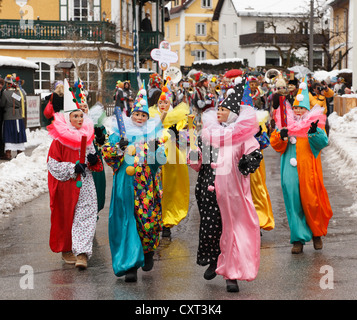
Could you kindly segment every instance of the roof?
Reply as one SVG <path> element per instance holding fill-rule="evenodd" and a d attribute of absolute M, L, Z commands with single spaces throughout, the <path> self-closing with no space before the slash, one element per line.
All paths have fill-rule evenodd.
<path fill-rule="evenodd" d="M 186 9 L 188 5 L 195 1 L 196 0 L 182 0 L 182 4 L 178 6 L 174 7 L 171 6 L 170 15 L 173 14 L 174 14 Z"/>
<path fill-rule="evenodd" d="M 18 57 L 2 56 L 0 56 L 0 66 L 4 66 L 21 67 L 29 68 L 33 69 L 37 69 L 39 68 L 37 64 L 31 61 L 26 60 Z"/>
<path fill-rule="evenodd" d="M 277 0 L 253 0 L 249 1 L 237 0 L 226 0 L 227 1 L 231 1 L 233 5 L 238 16 L 293 16 L 305 14 L 309 11 L 309 0 L 283 0 L 285 1 Z M 224 0 L 219 0 L 216 6 L 213 18 L 213 20 L 218 20 L 224 3 Z"/>

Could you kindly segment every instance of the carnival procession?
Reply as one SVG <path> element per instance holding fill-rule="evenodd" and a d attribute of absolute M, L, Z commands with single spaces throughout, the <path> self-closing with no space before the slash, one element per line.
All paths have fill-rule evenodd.
<path fill-rule="evenodd" d="M 139 63 L 134 56 L 132 71 L 113 68 L 91 82 L 93 64 L 87 63 L 82 69 L 69 59 L 54 65 L 19 58 L 1 55 L 2 38 L 0 34 L 0 175 L 1 179 L 0 222 L 4 251 L 0 256 L 5 262 L 0 271 L 4 292 L 2 299 L 107 300 L 193 300 L 280 299 L 355 299 L 355 220 L 356 214 L 355 142 L 357 131 L 357 97 L 354 72 L 348 68 L 347 59 L 335 70 L 312 70 L 304 66 L 254 65 L 234 59 L 195 60 L 188 68 L 179 67 L 179 56 L 168 36 L 151 48 L 147 61 L 156 70 L 138 68 Z M 150 14 L 146 13 L 141 25 L 142 31 L 152 33 Z M 176 0 L 170 9 L 173 17 L 183 8 Z M 219 1 L 213 15 L 224 12 L 226 1 Z M 143 306 L 135 314 L 149 314 L 154 311 Z M 110 25 L 103 14 L 103 23 Z"/>

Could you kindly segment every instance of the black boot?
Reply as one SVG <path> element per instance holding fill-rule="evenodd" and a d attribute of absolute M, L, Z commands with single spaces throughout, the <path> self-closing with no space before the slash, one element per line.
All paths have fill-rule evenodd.
<path fill-rule="evenodd" d="M 162 237 L 170 237 L 171 235 L 171 231 L 169 227 L 165 227 L 164 225 L 162 233 Z"/>
<path fill-rule="evenodd" d="M 237 280 L 226 280 L 226 286 L 227 292 L 239 292 L 239 288 L 237 282 Z"/>
<path fill-rule="evenodd" d="M 125 282 L 136 282 L 137 280 L 137 269 L 138 268 L 134 267 L 130 269 L 125 272 Z"/>
<path fill-rule="evenodd" d="M 215 261 L 211 262 L 211 263 L 207 269 L 204 274 L 204 278 L 207 280 L 211 280 L 215 278 L 217 274 L 216 273 L 215 271 L 217 267 L 217 263 L 218 262 Z"/>
<path fill-rule="evenodd" d="M 154 254 L 154 251 L 152 251 L 144 254 L 145 261 L 145 265 L 142 268 L 143 271 L 149 271 L 153 268 L 154 262 L 153 258 Z"/>

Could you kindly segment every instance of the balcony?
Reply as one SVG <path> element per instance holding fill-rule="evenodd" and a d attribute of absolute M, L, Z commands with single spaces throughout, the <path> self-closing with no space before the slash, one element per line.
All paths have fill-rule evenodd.
<path fill-rule="evenodd" d="M 246 34 L 240 35 L 240 46 L 249 46 L 270 45 L 285 45 L 309 43 L 309 34 L 298 34 L 268 33 L 252 33 L 250 34 Z M 314 34 L 314 45 L 320 45 L 325 44 L 326 40 L 322 34 Z"/>
<path fill-rule="evenodd" d="M 38 20 L 29 21 L 21 20 L 16 20 L 2 19 L 0 22 L 0 39 L 16 39 L 39 40 L 55 40 L 59 41 L 64 40 L 69 40 L 76 41 L 81 40 L 116 43 L 116 25 L 109 22 L 101 21 L 60 21 Z"/>
<path fill-rule="evenodd" d="M 164 33 L 159 31 L 145 32 L 147 31 L 140 31 L 139 34 L 139 59 L 142 60 L 146 60 L 151 59 L 151 58 L 150 54 L 152 49 L 158 48 L 160 42 L 164 40 Z"/>

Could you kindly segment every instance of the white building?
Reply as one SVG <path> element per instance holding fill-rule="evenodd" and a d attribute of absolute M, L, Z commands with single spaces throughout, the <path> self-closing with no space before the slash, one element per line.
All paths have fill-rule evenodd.
<path fill-rule="evenodd" d="M 272 1 L 266 0 L 253 0 L 249 1 L 235 0 L 220 0 L 215 9 L 214 20 L 219 20 L 219 58 L 223 59 L 230 58 L 241 58 L 246 60 L 247 65 L 252 67 L 265 66 L 281 66 L 283 61 L 279 50 L 286 52 L 294 46 L 294 55 L 306 64 L 308 60 L 308 50 L 298 45 L 301 49 L 296 49 L 296 44 L 308 43 L 309 25 L 308 20 L 310 8 L 308 7 L 309 0 L 298 1 L 296 0 Z M 318 47 L 323 39 L 315 34 L 314 63 L 323 65 L 323 56 L 322 51 Z M 288 30 L 292 28 L 296 28 L 293 34 Z"/>

